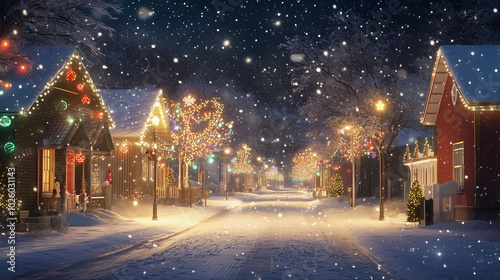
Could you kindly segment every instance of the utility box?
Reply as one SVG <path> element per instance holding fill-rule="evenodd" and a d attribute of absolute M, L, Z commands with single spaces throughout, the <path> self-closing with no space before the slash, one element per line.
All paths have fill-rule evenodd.
<path fill-rule="evenodd" d="M 112 191 L 111 186 L 105 186 L 101 189 L 103 189 L 104 197 L 104 209 L 111 210 L 112 198 Z"/>
<path fill-rule="evenodd" d="M 421 204 L 420 210 L 419 225 L 422 226 L 428 226 L 433 224 L 433 215 L 434 217 L 433 210 L 433 200 L 432 198 L 427 200 L 423 197 L 420 201 L 420 206 Z"/>

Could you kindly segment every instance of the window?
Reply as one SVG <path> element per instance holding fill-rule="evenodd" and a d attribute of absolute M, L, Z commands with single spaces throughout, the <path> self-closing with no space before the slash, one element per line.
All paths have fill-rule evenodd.
<path fill-rule="evenodd" d="M 55 173 L 55 150 L 43 150 L 42 169 L 43 167 L 42 180 L 42 192 L 50 192 L 52 195 L 52 191 L 54 187 Z"/>
<path fill-rule="evenodd" d="M 456 183 L 457 182 L 459 190 L 464 188 L 464 146 L 463 142 L 453 143 L 453 179 Z"/>

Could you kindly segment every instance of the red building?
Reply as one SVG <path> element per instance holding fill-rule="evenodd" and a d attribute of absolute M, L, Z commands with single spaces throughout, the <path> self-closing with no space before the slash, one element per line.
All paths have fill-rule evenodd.
<path fill-rule="evenodd" d="M 494 45 L 484 45 L 482 46 L 442 46 L 438 52 L 421 121 L 425 125 L 431 125 L 436 126 L 437 134 L 437 145 L 436 149 L 437 163 L 437 183 L 442 184 L 449 181 L 456 181 L 457 189 L 453 201 L 454 218 L 458 220 L 473 219 L 494 219 L 500 217 L 500 166 L 498 162 L 500 154 L 500 46 Z"/>

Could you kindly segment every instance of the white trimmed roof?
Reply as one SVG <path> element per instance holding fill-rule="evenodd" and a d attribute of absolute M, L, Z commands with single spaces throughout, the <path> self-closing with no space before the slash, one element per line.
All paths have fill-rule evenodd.
<path fill-rule="evenodd" d="M 100 89 L 99 91 L 115 123 L 115 127 L 110 130 L 113 137 L 140 137 L 144 130 L 151 113 L 154 109 L 154 105 L 158 97 L 162 95 L 161 90 L 152 88 L 153 89 L 118 89 L 106 90 Z"/>
<path fill-rule="evenodd" d="M 464 101 L 467 107 L 473 110 L 496 110 L 500 109 L 500 45 L 465 45 L 461 46 L 444 46 L 440 47 L 435 64 L 424 110 L 421 120 L 422 123 L 428 125 L 435 125 L 438 111 L 447 78 L 451 74 L 458 89 L 460 96 Z"/>

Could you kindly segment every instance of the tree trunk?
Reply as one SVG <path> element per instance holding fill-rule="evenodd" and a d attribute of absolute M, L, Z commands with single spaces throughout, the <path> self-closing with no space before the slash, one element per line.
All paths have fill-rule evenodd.
<path fill-rule="evenodd" d="M 384 207 L 385 209 L 385 202 L 387 186 L 388 177 L 387 176 L 387 150 L 382 148 L 379 156 L 380 180 L 380 215 L 379 220 L 384 220 L 385 218 Z"/>
<path fill-rule="evenodd" d="M 360 188 L 361 183 L 361 179 L 360 181 L 361 175 L 361 156 L 360 156 L 356 158 L 356 174 L 355 172 L 356 178 L 356 195 L 358 198 L 360 193 L 361 187 Z"/>

